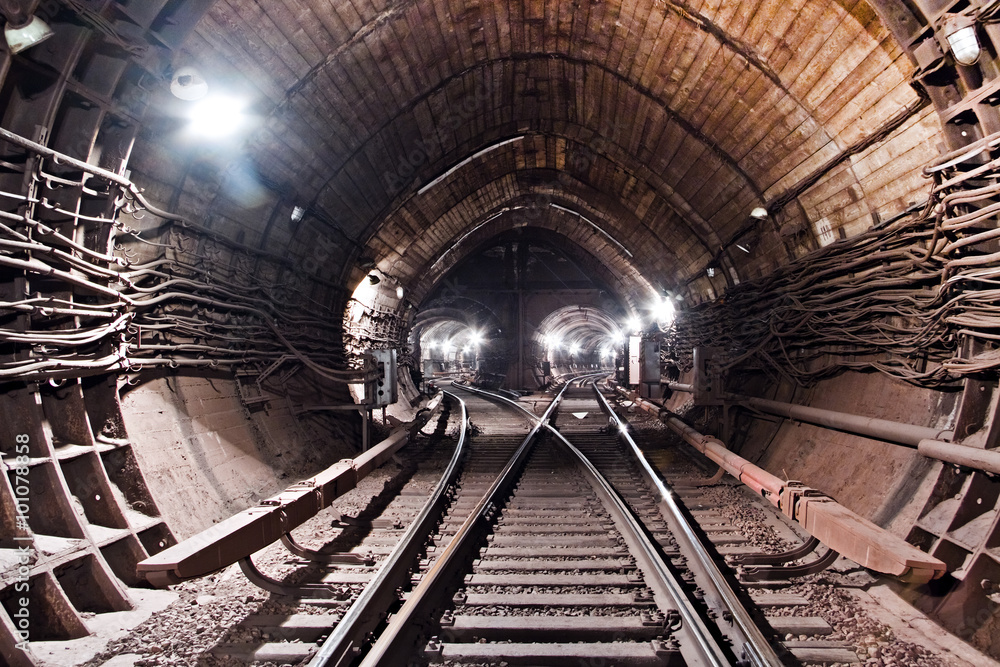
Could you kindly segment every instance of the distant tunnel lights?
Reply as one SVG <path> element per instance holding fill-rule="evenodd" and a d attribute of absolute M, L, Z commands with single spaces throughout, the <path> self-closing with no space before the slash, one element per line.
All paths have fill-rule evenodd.
<path fill-rule="evenodd" d="M 944 21 L 942 30 L 949 47 L 956 61 L 961 65 L 970 66 L 976 63 L 981 53 L 981 48 L 976 34 L 975 21 L 971 16 L 960 14 L 950 14 Z"/>

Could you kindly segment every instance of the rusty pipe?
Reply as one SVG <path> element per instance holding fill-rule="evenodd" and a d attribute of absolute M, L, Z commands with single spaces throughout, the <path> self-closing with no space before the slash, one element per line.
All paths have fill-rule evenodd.
<path fill-rule="evenodd" d="M 801 525 L 810 533 L 833 550 L 865 567 L 896 576 L 905 582 L 920 584 L 942 576 L 946 570 L 946 564 L 938 558 L 931 556 L 838 503 L 828 496 L 794 481 L 786 482 L 730 451 L 717 439 L 701 434 L 675 417 L 669 416 L 655 404 L 619 390 L 645 411 L 659 414 L 660 419 L 689 443 L 777 507 L 781 512 Z"/>
<path fill-rule="evenodd" d="M 758 467 L 726 448 L 722 442 L 713 437 L 702 434 L 675 417 L 667 417 L 662 421 L 689 444 L 719 465 L 724 469 L 777 507 L 779 503 L 781 491 L 785 484 L 783 480 Z"/>

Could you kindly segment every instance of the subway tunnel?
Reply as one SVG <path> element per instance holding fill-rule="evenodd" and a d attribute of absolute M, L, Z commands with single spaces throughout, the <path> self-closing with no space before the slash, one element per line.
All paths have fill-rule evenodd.
<path fill-rule="evenodd" d="M 462 374 L 481 386 L 508 392 L 540 392 L 555 376 L 604 368 L 637 392 L 678 411 L 690 397 L 667 384 L 712 380 L 704 414 L 707 430 L 768 471 L 805 483 L 947 564 L 945 578 L 898 593 L 960 639 L 1000 659 L 1000 483 L 996 482 L 998 331 L 997 177 L 1000 173 L 1000 22 L 997 3 L 977 0 L 614 1 L 315 0 L 1 0 L 9 29 L 39 17 L 55 34 L 14 54 L 11 29 L 2 51 L 0 190 L 0 447 L 6 472 L 0 491 L 0 647 L 10 664 L 46 664 L 15 647 L 20 538 L 38 546 L 29 562 L 36 640 L 71 641 L 91 633 L 80 615 L 129 610 L 144 582 L 136 563 L 361 450 L 367 411 L 336 409 L 368 401 L 377 372 L 371 350 L 396 350 L 399 390 L 388 417 L 407 420 L 435 375 Z M 865 435 L 738 407 L 737 394 L 936 430 L 944 453 L 893 437 Z"/>

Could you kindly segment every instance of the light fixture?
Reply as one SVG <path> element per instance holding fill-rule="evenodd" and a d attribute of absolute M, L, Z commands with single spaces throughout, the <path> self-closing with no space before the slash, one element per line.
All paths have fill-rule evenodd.
<path fill-rule="evenodd" d="M 202 99 L 207 95 L 209 90 L 208 83 L 197 69 L 189 66 L 179 68 L 175 71 L 171 79 L 170 90 L 173 95 L 181 100 L 190 101 L 194 101 Z"/>
<path fill-rule="evenodd" d="M 651 304 L 651 309 L 653 313 L 653 318 L 661 327 L 669 325 L 673 322 L 676 317 L 676 309 L 674 300 L 667 295 Z"/>
<path fill-rule="evenodd" d="M 397 286 L 396 291 L 396 295 L 398 299 L 403 299 L 405 292 L 404 293 L 404 288 L 401 286 Z"/>
<path fill-rule="evenodd" d="M 374 286 L 378 284 L 382 281 L 381 280 L 377 275 L 373 274 L 369 274 L 368 277 L 369 283 Z"/>
<path fill-rule="evenodd" d="M 215 96 L 204 99 L 192 109 L 191 116 L 190 130 L 198 136 L 206 138 L 215 138 L 232 134 L 242 126 L 244 119 L 243 112 L 245 105 L 242 101 L 235 98 L 224 96 Z"/>
<path fill-rule="evenodd" d="M 706 268 L 706 273 L 709 278 L 711 278 L 715 276 L 715 268 L 710 266 Z"/>
<path fill-rule="evenodd" d="M 742 245 L 738 244 L 735 246 L 744 252 L 749 254 L 750 250 Z"/>
<path fill-rule="evenodd" d="M 638 317 L 634 317 L 629 320 L 627 325 L 628 329 L 634 333 L 640 332 L 642 328 L 642 321 Z"/>
<path fill-rule="evenodd" d="M 4 31 L 6 42 L 11 52 L 16 54 L 38 44 L 52 36 L 54 32 L 45 22 L 36 16 L 30 15 L 20 22 L 16 16 L 8 18 Z"/>
<path fill-rule="evenodd" d="M 974 17 L 963 14 L 948 14 L 944 20 L 942 30 L 949 47 L 957 63 L 966 66 L 970 66 L 976 63 L 981 53 L 981 48 L 977 37 Z"/>
<path fill-rule="evenodd" d="M 750 217 L 759 220 L 765 219 L 769 215 L 766 209 L 762 207 L 755 207 L 750 213 Z"/>
<path fill-rule="evenodd" d="M 303 207 L 295 205 L 293 208 L 290 215 L 290 219 L 292 223 L 297 223 L 301 222 L 304 218 L 306 211 L 307 210 Z"/>

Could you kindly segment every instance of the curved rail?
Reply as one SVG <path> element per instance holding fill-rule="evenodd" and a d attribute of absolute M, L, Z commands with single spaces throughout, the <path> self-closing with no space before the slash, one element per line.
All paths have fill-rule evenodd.
<path fill-rule="evenodd" d="M 383 620 L 381 616 L 397 598 L 396 589 L 406 581 L 419 550 L 443 513 L 446 500 L 446 491 L 456 480 L 460 471 L 460 461 L 464 454 L 469 421 L 465 402 L 452 392 L 443 392 L 447 397 L 459 405 L 461 413 L 461 425 L 459 439 L 449 464 L 432 494 L 370 583 L 345 613 L 309 664 L 315 667 L 326 665 L 342 666 L 354 661 L 367 633 Z"/>
<path fill-rule="evenodd" d="M 473 538 L 473 530 L 479 522 L 491 520 L 497 502 L 506 494 L 516 481 L 531 449 L 533 441 L 561 399 L 562 391 L 547 409 L 541 418 L 535 417 L 537 422 L 493 483 L 417 586 L 411 592 L 409 597 L 397 613 L 393 615 L 387 626 L 361 663 L 361 667 L 372 667 L 397 661 L 405 648 L 401 646 L 405 640 L 407 628 L 412 628 L 417 622 L 426 602 L 432 597 L 432 593 L 446 577 L 452 576 L 454 570 L 453 566 Z M 508 399 L 488 394 L 492 397 L 511 403 Z M 477 389 L 474 393 L 486 394 Z M 324 664 L 314 661 L 314 665 Z"/>
<path fill-rule="evenodd" d="M 675 538 L 682 547 L 683 551 L 696 559 L 699 567 L 705 573 L 707 582 L 713 589 L 710 593 L 732 617 L 734 626 L 745 639 L 741 647 L 748 664 L 758 666 L 778 667 L 783 664 L 727 581 L 678 505 L 673 493 L 661 479 L 642 451 L 634 441 L 595 383 L 594 390 L 599 402 L 617 426 L 620 435 L 628 445 L 639 462 L 648 482 L 655 487 L 679 530 L 675 533 Z"/>
<path fill-rule="evenodd" d="M 682 585 L 662 559 L 659 549 L 649 538 L 642 525 L 612 486 L 584 455 L 557 430 L 549 424 L 551 414 L 560 401 L 566 389 L 574 383 L 584 384 L 594 382 L 596 391 L 596 379 L 608 375 L 604 372 L 583 375 L 567 381 L 541 419 L 516 402 L 501 396 L 470 387 L 462 387 L 474 393 L 505 403 L 530 416 L 537 423 L 526 443 L 540 427 L 547 428 L 580 463 L 592 486 L 605 503 L 636 557 L 644 563 L 645 569 L 656 580 L 648 582 L 653 589 L 670 600 L 679 611 L 684 622 L 680 631 L 688 636 L 691 641 L 687 648 L 696 652 L 693 662 L 721 667 L 732 664 L 729 653 L 720 645 L 685 592 Z M 773 661 L 762 660 L 752 661 L 749 664 L 775 666 L 782 664 L 757 629 L 764 646 L 760 653 L 773 655 Z M 496 483 L 477 508 L 495 505 L 492 493 L 497 486 Z M 471 518 L 459 530 L 449 548 L 455 545 L 466 529 L 472 527 L 474 522 Z M 362 667 L 371 667 L 378 664 L 378 657 L 362 662 Z M 420 583 L 429 589 L 433 584 L 429 576 Z M 399 621 L 400 628 L 413 620 L 406 618 Z M 443 567 L 444 554 L 436 565 Z M 387 650 L 391 640 L 387 638 L 385 646 Z M 415 590 L 409 602 L 414 602 Z M 741 605 L 740 612 L 747 614 Z M 511 468 L 508 463 L 505 473 Z"/>
<path fill-rule="evenodd" d="M 646 582 L 652 589 L 668 597 L 680 612 L 683 624 L 678 632 L 687 635 L 698 652 L 699 664 L 714 665 L 721 667 L 732 664 L 728 654 L 715 638 L 696 607 L 686 594 L 682 585 L 663 560 L 657 547 L 648 536 L 642 524 L 615 489 L 580 450 L 572 444 L 560 432 L 549 426 L 556 439 L 577 458 L 598 494 L 620 526 L 620 531 L 629 544 L 631 553 L 645 565 L 644 571 L 655 576 L 654 580 Z M 595 391 L 600 395 L 595 383 Z M 782 663 L 775 661 L 776 666 Z"/>

